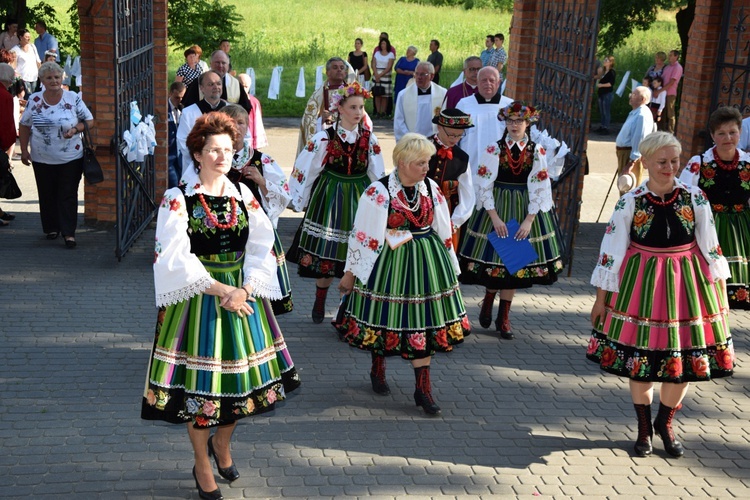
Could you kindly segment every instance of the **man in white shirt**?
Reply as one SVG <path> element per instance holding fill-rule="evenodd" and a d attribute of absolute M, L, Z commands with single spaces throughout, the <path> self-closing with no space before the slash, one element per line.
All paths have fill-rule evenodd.
<path fill-rule="evenodd" d="M 230 103 L 237 103 L 249 113 L 253 110 L 245 90 L 236 78 L 229 74 L 229 58 L 223 51 L 218 50 L 211 53 L 210 64 L 211 69 L 220 76 L 222 85 L 222 93 L 220 98 Z M 187 107 L 200 101 L 202 97 L 197 79 L 195 79 L 187 88 L 183 101 L 183 105 Z"/>
<path fill-rule="evenodd" d="M 182 170 L 183 174 L 189 168 L 193 168 L 193 159 L 190 154 L 186 144 L 186 140 L 196 121 L 203 114 L 219 110 L 228 104 L 221 98 L 223 85 L 222 84 L 222 77 L 214 71 L 210 70 L 201 75 L 194 83 L 197 83 L 203 96 L 202 100 L 183 109 L 177 130 L 177 142 L 180 154 L 182 155 Z"/>
<path fill-rule="evenodd" d="M 630 93 L 629 100 L 632 109 L 616 138 L 616 153 L 618 161 L 618 175 L 633 174 L 635 178 L 634 186 L 628 186 L 631 188 L 640 185 L 643 170 L 640 160 L 639 144 L 643 138 L 652 133 L 655 129 L 652 113 L 648 107 L 651 97 L 651 92 L 649 88 L 644 86 L 638 86 Z M 621 190 L 621 195 L 628 190 Z"/>
<path fill-rule="evenodd" d="M 432 121 L 435 114 L 435 110 L 439 111 L 446 94 L 446 89 L 432 82 L 434 74 L 434 66 L 428 62 L 419 62 L 415 70 L 414 84 L 409 86 L 401 92 L 400 97 L 396 102 L 396 107 L 394 115 L 394 134 L 396 141 L 400 140 L 406 133 L 413 132 L 429 137 L 436 133 L 437 127 Z"/>
<path fill-rule="evenodd" d="M 501 96 L 498 92 L 501 83 L 501 79 L 498 71 L 495 67 L 485 66 L 478 72 L 478 89 L 477 93 L 460 100 L 456 106 L 459 109 L 470 115 L 475 127 L 466 130 L 466 134 L 460 143 L 460 147 L 469 155 L 470 159 L 469 163 L 473 174 L 475 174 L 483 150 L 489 145 L 500 140 L 505 130 L 505 123 L 497 119 L 499 110 L 511 104 L 514 100 L 509 97 Z"/>

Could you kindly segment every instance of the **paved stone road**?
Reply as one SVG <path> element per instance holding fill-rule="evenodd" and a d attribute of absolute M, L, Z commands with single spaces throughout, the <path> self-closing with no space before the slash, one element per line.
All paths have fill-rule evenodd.
<path fill-rule="evenodd" d="M 635 498 L 671 497 L 750 498 L 750 439 L 747 354 L 750 313 L 733 311 L 731 318 L 739 362 L 734 378 L 693 386 L 677 419 L 677 430 L 687 450 L 682 460 L 667 459 L 659 443 L 654 457 L 638 459 L 629 454 L 637 428 L 625 381 L 602 373 L 584 358 L 593 288 L 588 285 L 604 224 L 595 221 L 611 179 L 614 157 L 612 139 L 590 142 L 591 173 L 586 179 L 582 220 L 571 274 L 554 286 L 519 292 L 513 306 L 516 341 L 501 341 L 493 332 L 479 329 L 451 354 L 438 356 L 432 365 L 435 395 L 443 410 L 442 418 L 427 420 L 413 404 L 414 374 L 406 362 L 389 358 L 388 375 L 393 395 L 379 398 L 368 387 L 369 356 L 339 342 L 328 324 L 314 325 L 309 319 L 313 293 L 312 281 L 295 280 L 295 311 L 279 319 L 303 381 L 303 387 L 272 414 L 241 422 L 232 451 L 243 477 L 231 485 L 219 481 L 226 498 L 401 498 L 620 497 Z M 153 231 L 147 231 L 120 264 L 114 257 L 114 232 L 82 226 L 76 251 L 66 251 L 60 241 L 47 242 L 41 232 L 31 169 L 18 164 L 16 171 L 25 197 L 0 204 L 18 216 L 10 228 L 0 229 L 0 367 L 0 498 L 198 498 L 190 474 L 192 456 L 184 428 L 143 422 L 139 418 L 140 401 L 155 318 L 151 265 Z M 296 124 L 287 120 L 268 120 L 272 147 L 266 149 L 290 170 L 296 141 Z M 279 224 L 287 245 L 298 223 L 298 216 L 288 211 Z M 482 290 L 465 286 L 466 305 L 475 321 Z M 392 134 L 378 130 L 388 159 L 393 146 Z M 615 200 L 610 195 L 604 217 L 608 217 Z M 334 312 L 335 300 L 329 299 L 328 315 Z"/>

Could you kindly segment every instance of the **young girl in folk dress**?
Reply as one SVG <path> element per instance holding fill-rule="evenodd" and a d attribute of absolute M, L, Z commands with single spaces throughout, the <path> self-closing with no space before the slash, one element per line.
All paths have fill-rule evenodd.
<path fill-rule="evenodd" d="M 475 183 L 479 207 L 469 221 L 459 254 L 462 273 L 461 282 L 467 284 L 479 284 L 487 287 L 479 318 L 480 325 L 486 328 L 491 324 L 493 303 L 498 290 L 502 290 L 500 296 L 500 307 L 495 325 L 502 338 L 513 339 L 509 317 L 512 300 L 517 288 L 526 288 L 536 284 L 548 285 L 554 283 L 563 266 L 558 225 L 553 203 L 551 185 L 547 171 L 546 150 L 530 141 L 527 131 L 530 124 L 538 120 L 538 111 L 522 102 L 516 101 L 499 111 L 498 119 L 506 122 L 506 132 L 498 142 L 488 145 L 480 160 Z M 502 238 L 529 239 L 537 254 L 537 258 L 511 276 L 486 236 L 493 230 Z M 509 234 L 505 223 L 512 219 L 518 220 L 520 227 L 515 234 Z"/>
<path fill-rule="evenodd" d="M 338 110 L 338 121 L 330 128 L 316 134 L 298 156 L 289 181 L 294 211 L 305 211 L 305 215 L 293 244 L 288 253 L 289 259 L 297 263 L 299 276 L 316 278 L 316 297 L 312 312 L 313 323 L 322 323 L 325 315 L 325 303 L 329 287 L 335 277 L 342 277 L 344 270 L 348 241 L 360 197 L 369 183 L 378 179 L 384 175 L 384 167 L 379 145 L 374 134 L 362 125 L 364 114 L 364 101 L 371 94 L 354 81 L 345 87 L 330 92 L 330 110 Z"/>

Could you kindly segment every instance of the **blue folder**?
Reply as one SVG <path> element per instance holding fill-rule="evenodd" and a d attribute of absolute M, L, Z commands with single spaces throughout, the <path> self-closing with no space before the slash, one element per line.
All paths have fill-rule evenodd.
<path fill-rule="evenodd" d="M 508 237 L 501 239 L 493 228 L 488 235 L 488 239 L 510 274 L 513 275 L 525 266 L 538 259 L 538 255 L 529 241 L 528 238 L 517 241 L 514 237 L 520 227 L 519 223 L 514 218 L 506 222 L 506 226 L 508 231 Z"/>

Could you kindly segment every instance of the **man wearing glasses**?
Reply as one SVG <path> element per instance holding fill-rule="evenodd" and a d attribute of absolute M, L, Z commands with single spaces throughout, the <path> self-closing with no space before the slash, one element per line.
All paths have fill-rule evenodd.
<path fill-rule="evenodd" d="M 469 162 L 469 155 L 456 145 L 462 139 L 465 130 L 473 127 L 470 116 L 459 109 L 448 108 L 441 111 L 432 121 L 437 127 L 437 132 L 432 138 L 436 151 L 429 161 L 429 170 L 427 176 L 435 181 L 448 202 L 453 228 L 453 248 L 457 248 L 460 235 L 458 230 L 469 218 L 474 210 L 475 202 L 475 194 Z"/>
<path fill-rule="evenodd" d="M 460 84 L 452 87 L 447 91 L 445 99 L 443 103 L 443 109 L 454 108 L 461 99 L 474 95 L 477 91 L 477 83 L 478 72 L 482 67 L 482 62 L 480 58 L 476 56 L 471 56 L 465 59 L 463 66 L 464 81 Z"/>
<path fill-rule="evenodd" d="M 430 62 L 420 62 L 416 68 L 414 76 L 414 84 L 409 86 L 399 94 L 399 98 L 396 102 L 396 108 L 394 116 L 394 134 L 396 141 L 400 140 L 405 134 L 410 132 L 419 133 L 428 137 L 436 133 L 437 129 L 432 120 L 436 111 L 439 111 L 446 94 L 446 89 L 432 82 L 435 67 Z"/>

